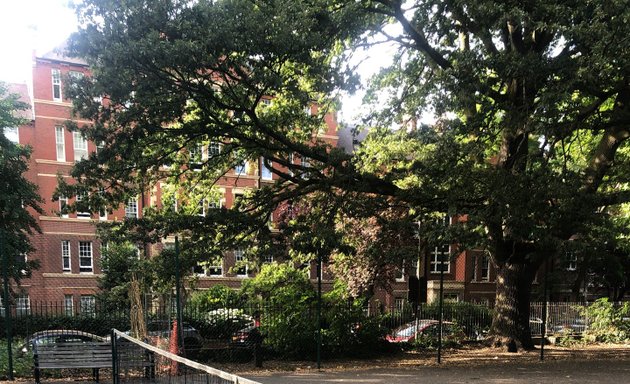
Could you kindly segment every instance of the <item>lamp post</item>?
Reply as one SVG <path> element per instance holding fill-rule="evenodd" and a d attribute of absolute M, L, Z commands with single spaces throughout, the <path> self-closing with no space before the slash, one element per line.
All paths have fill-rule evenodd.
<path fill-rule="evenodd" d="M 445 265 L 444 259 L 444 255 L 440 254 L 440 261 L 439 265 L 440 269 L 440 275 L 439 298 L 439 319 L 438 323 L 439 327 L 438 340 L 438 344 L 437 363 L 441 364 L 442 337 L 443 335 L 443 296 L 444 274 Z"/>
<path fill-rule="evenodd" d="M 317 328 L 318 326 L 317 335 L 317 369 L 320 370 L 321 368 L 321 355 L 322 333 L 321 315 L 322 307 L 322 260 L 321 249 L 317 256 Z"/>
<path fill-rule="evenodd" d="M 177 347 L 179 352 L 181 352 L 181 346 L 183 333 L 183 329 L 181 307 L 180 282 L 180 275 L 179 252 L 179 243 L 178 236 L 175 236 L 175 269 L 176 291 L 176 313 L 178 326 L 177 329 L 178 334 L 177 337 L 178 343 Z"/>

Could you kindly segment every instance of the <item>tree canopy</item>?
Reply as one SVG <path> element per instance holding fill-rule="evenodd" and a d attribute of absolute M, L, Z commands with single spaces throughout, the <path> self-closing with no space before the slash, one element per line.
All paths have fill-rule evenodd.
<path fill-rule="evenodd" d="M 69 53 L 86 58 L 93 74 L 74 90 L 76 112 L 94 123 L 75 128 L 96 142 L 104 142 L 106 147 L 75 167 L 76 188 L 107 189 L 104 195 L 93 194 L 91 205 L 118 202 L 156 181 L 204 181 L 209 188 L 228 170 L 246 159 L 268 158 L 277 165 L 272 171 L 281 177 L 273 187 L 254 191 L 239 214 L 250 214 L 248 222 L 236 232 L 235 213 L 220 212 L 205 219 L 163 218 L 153 232 L 189 230 L 195 240 L 216 239 L 235 232 L 242 241 L 247 233 L 263 244 L 267 218 L 281 203 L 317 193 L 347 197 L 338 210 L 358 218 L 378 217 L 394 207 L 401 222 L 419 222 L 421 235 L 431 242 L 448 242 L 488 249 L 498 272 L 494 332 L 500 343 L 533 347 L 528 323 L 531 286 L 538 268 L 576 234 L 585 232 L 608 208 L 628 199 L 627 145 L 630 92 L 627 1 L 618 0 L 604 3 L 577 1 L 495 2 L 368 0 L 352 2 L 334 0 L 304 1 L 125 1 L 86 0 L 77 8 L 82 27 L 72 40 Z M 335 110 L 337 90 L 356 88 L 356 78 L 344 62 L 354 48 L 384 41 L 394 43 L 399 48 L 391 66 L 372 79 L 366 127 L 376 127 L 352 156 L 330 146 L 317 135 L 327 112 Z M 466 214 L 466 219 L 447 231 L 431 225 L 437 214 Z M 222 142 L 222 150 L 193 162 L 196 146 Z M 430 110 L 436 118 L 435 124 L 422 125 L 419 118 Z M 303 108 L 317 102 L 320 114 L 305 116 Z M 310 160 L 296 165 L 294 155 Z"/>
<path fill-rule="evenodd" d="M 9 93 L 9 89 L 6 84 L 0 83 L 0 263 L 6 258 L 9 279 L 19 283 L 22 278 L 29 276 L 32 269 L 38 267 L 38 261 L 28 259 L 26 255 L 34 249 L 30 241 L 30 236 L 39 229 L 36 219 L 32 216 L 32 212 L 42 213 L 40 205 L 41 199 L 36 185 L 26 179 L 25 173 L 28 169 L 28 162 L 31 152 L 30 148 L 10 141 L 5 135 L 7 128 L 17 128 L 26 122 L 19 116 L 18 112 L 27 109 L 28 105 L 19 100 L 19 95 Z"/>

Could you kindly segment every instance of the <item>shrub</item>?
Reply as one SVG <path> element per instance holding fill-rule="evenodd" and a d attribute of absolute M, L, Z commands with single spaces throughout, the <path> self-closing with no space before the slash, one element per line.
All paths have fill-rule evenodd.
<path fill-rule="evenodd" d="M 630 340 L 630 321 L 624 319 L 630 315 L 630 303 L 626 302 L 621 306 L 617 307 L 606 298 L 601 298 L 583 309 L 584 314 L 588 319 L 590 323 L 589 327 L 584 334 L 584 338 L 589 341 L 593 341 L 609 343 L 615 343 L 624 342 Z"/>

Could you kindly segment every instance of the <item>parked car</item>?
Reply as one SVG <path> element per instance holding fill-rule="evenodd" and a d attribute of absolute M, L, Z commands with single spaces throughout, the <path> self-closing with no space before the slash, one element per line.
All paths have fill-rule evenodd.
<path fill-rule="evenodd" d="M 583 333 L 588 327 L 586 323 L 583 319 L 574 319 L 574 320 L 566 322 L 562 324 L 556 325 L 553 327 L 554 333 L 562 334 L 567 335 L 571 334 L 574 335 Z"/>
<path fill-rule="evenodd" d="M 106 341 L 106 338 L 89 333 L 76 330 L 71 330 L 61 329 L 59 330 L 48 330 L 37 332 L 31 335 L 26 339 L 25 344 L 20 348 L 21 352 L 26 353 L 32 350 L 33 345 L 46 345 L 62 343 L 77 343 L 98 342 L 102 342 Z"/>
<path fill-rule="evenodd" d="M 392 334 L 386 336 L 386 340 L 393 343 L 406 342 L 411 342 L 415 341 L 416 335 L 424 335 L 437 338 L 439 334 L 439 321 L 430 319 L 423 319 L 408 323 L 394 330 Z M 458 338 L 463 339 L 465 338 L 465 334 L 461 328 L 452 322 L 444 321 L 442 324 L 442 336 L 445 338 Z"/>
<path fill-rule="evenodd" d="M 254 323 L 248 326 L 233 333 L 231 339 L 230 346 L 234 348 L 244 348 L 251 347 L 257 342 L 263 341 L 258 327 Z"/>
<path fill-rule="evenodd" d="M 184 322 L 181 335 L 183 336 L 182 343 L 185 352 L 191 354 L 196 353 L 203 347 L 203 338 L 197 330 L 189 324 Z M 147 334 L 152 343 L 157 343 L 157 338 L 170 339 L 172 331 L 172 322 L 168 320 L 152 320 L 147 323 Z M 124 333 L 130 334 L 130 330 Z"/>

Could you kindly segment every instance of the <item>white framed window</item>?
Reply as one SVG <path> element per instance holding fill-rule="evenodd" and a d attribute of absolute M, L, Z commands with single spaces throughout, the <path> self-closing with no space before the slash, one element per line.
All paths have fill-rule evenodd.
<path fill-rule="evenodd" d="M 53 101 L 58 101 L 58 102 L 62 101 L 61 77 L 61 71 L 58 69 L 53 69 L 51 70 L 52 82 L 52 97 Z"/>
<path fill-rule="evenodd" d="M 75 131 L 73 134 L 73 138 L 74 160 L 79 161 L 88 157 L 88 146 L 87 141 L 80 132 Z"/>
<path fill-rule="evenodd" d="M 96 313 L 96 301 L 94 296 L 92 295 L 81 295 L 80 300 L 80 311 L 82 315 L 93 317 Z"/>
<path fill-rule="evenodd" d="M 19 315 L 26 315 L 30 313 L 30 299 L 28 294 L 21 294 L 17 295 L 15 300 L 16 304 L 16 314 Z"/>
<path fill-rule="evenodd" d="M 309 157 L 301 157 L 301 165 L 304 169 L 302 171 L 302 178 L 307 178 L 307 174 L 306 169 L 308 169 L 310 166 L 310 160 L 307 158 Z"/>
<path fill-rule="evenodd" d="M 79 241 L 78 247 L 79 251 L 79 265 L 81 273 L 93 273 L 93 261 L 92 242 L 86 241 Z"/>
<path fill-rule="evenodd" d="M 5 137 L 6 138 L 10 141 L 15 144 L 19 144 L 19 132 L 18 127 L 5 127 L 1 129 L 3 129 L 3 133 Z"/>
<path fill-rule="evenodd" d="M 484 255 L 481 257 L 480 274 L 481 281 L 489 281 L 490 279 L 490 259 L 488 255 Z"/>
<path fill-rule="evenodd" d="M 263 107 L 269 107 L 273 104 L 272 99 L 268 98 L 264 98 L 260 100 L 262 101 L 261 102 Z"/>
<path fill-rule="evenodd" d="M 460 300 L 460 295 L 457 293 L 449 292 L 445 292 L 443 297 L 444 301 L 453 302 L 459 302 Z"/>
<path fill-rule="evenodd" d="M 62 162 L 66 162 L 65 143 L 65 137 L 64 133 L 65 131 L 63 126 L 56 126 L 55 129 L 56 154 L 56 160 Z"/>
<path fill-rule="evenodd" d="M 213 265 L 208 266 L 207 269 L 207 274 L 212 277 L 222 277 L 223 275 L 223 260 L 222 258 L 219 260 L 217 260 L 217 263 Z"/>
<path fill-rule="evenodd" d="M 205 217 L 206 215 L 206 208 L 207 204 L 206 203 L 206 199 L 200 199 L 198 203 L 197 214 L 198 216 Z"/>
<path fill-rule="evenodd" d="M 398 282 L 404 282 L 405 280 L 405 272 L 404 263 L 402 263 L 396 267 L 395 272 L 395 280 Z"/>
<path fill-rule="evenodd" d="M 59 199 L 59 207 L 60 217 L 64 218 L 68 218 L 69 217 L 67 212 L 64 212 L 64 209 L 67 207 L 68 203 L 68 198 L 64 196 L 60 196 Z"/>
<path fill-rule="evenodd" d="M 71 272 L 71 256 L 70 241 L 66 240 L 62 240 L 61 243 L 62 268 L 63 273 L 64 272 Z"/>
<path fill-rule="evenodd" d="M 217 197 L 210 200 L 207 200 L 207 207 L 210 209 L 218 209 L 222 207 L 222 199 L 221 197 Z"/>
<path fill-rule="evenodd" d="M 268 264 L 269 264 L 273 263 L 274 259 L 273 260 L 273 255 L 265 255 L 263 259 L 263 263 Z"/>
<path fill-rule="evenodd" d="M 102 221 L 106 221 L 107 219 L 107 210 L 106 206 L 103 205 L 99 210 L 99 220 Z M 104 188 L 100 188 L 98 193 L 102 198 L 105 194 L 105 192 Z"/>
<path fill-rule="evenodd" d="M 198 264 L 194 266 L 192 270 L 193 274 L 194 274 L 201 277 L 205 277 L 206 275 L 206 271 L 205 266 L 201 264 Z"/>
<path fill-rule="evenodd" d="M 74 302 L 73 295 L 64 295 L 64 312 L 66 316 L 72 316 L 74 313 Z"/>
<path fill-rule="evenodd" d="M 103 141 L 99 141 L 95 143 L 96 148 L 96 152 L 98 153 L 103 151 L 105 147 L 105 142 Z"/>
<path fill-rule="evenodd" d="M 234 169 L 236 175 L 243 175 L 247 174 L 247 163 L 246 161 L 242 161 L 242 162 L 236 165 Z"/>
<path fill-rule="evenodd" d="M 89 219 L 91 217 L 91 213 L 87 211 L 80 211 L 82 212 L 77 212 L 77 218 L 85 219 Z M 82 201 L 87 198 L 87 193 L 84 192 L 76 195 L 76 201 L 78 202 Z"/>
<path fill-rule="evenodd" d="M 446 274 L 450 272 L 450 245 L 443 245 L 441 246 L 437 246 L 431 251 L 430 260 L 430 273 L 439 273 L 443 270 Z"/>
<path fill-rule="evenodd" d="M 577 269 L 578 262 L 578 258 L 576 253 L 571 251 L 567 251 L 566 254 L 567 266 L 566 270 L 569 271 L 576 271 Z"/>
<path fill-rule="evenodd" d="M 288 158 L 288 163 L 290 164 L 294 164 L 294 159 L 295 157 L 293 152 L 290 152 Z M 290 176 L 292 176 L 294 175 L 293 171 L 291 167 L 286 167 L 288 168 L 288 172 Z"/>
<path fill-rule="evenodd" d="M 135 198 L 129 198 L 125 206 L 125 216 L 128 218 L 138 218 L 138 203 L 137 198 L 133 197 Z"/>
<path fill-rule="evenodd" d="M 270 161 L 266 159 L 263 157 L 261 157 L 261 176 L 263 180 L 272 180 L 273 178 L 273 174 L 271 170 L 271 166 Z"/>
<path fill-rule="evenodd" d="M 76 91 L 78 88 L 79 84 L 78 84 L 84 76 L 84 73 L 77 71 L 68 71 L 68 75 L 70 78 L 70 84 L 66 84 L 71 87 L 72 87 L 72 89 Z"/>
<path fill-rule="evenodd" d="M 201 170 L 204 159 L 205 158 L 204 153 L 204 148 L 202 144 L 192 144 L 189 148 L 189 160 L 190 168 L 196 170 Z"/>
<path fill-rule="evenodd" d="M 394 310 L 397 312 L 403 312 L 403 311 L 405 307 L 405 299 L 403 298 L 398 297 L 394 299 Z"/>
<path fill-rule="evenodd" d="M 248 277 L 248 267 L 246 263 L 246 260 L 244 256 L 244 252 L 241 248 L 234 250 L 234 257 L 236 268 L 236 276 L 239 277 Z"/>
<path fill-rule="evenodd" d="M 208 147 L 208 155 L 209 157 L 213 157 L 219 155 L 221 152 L 221 144 L 218 142 L 210 142 L 209 146 Z"/>

